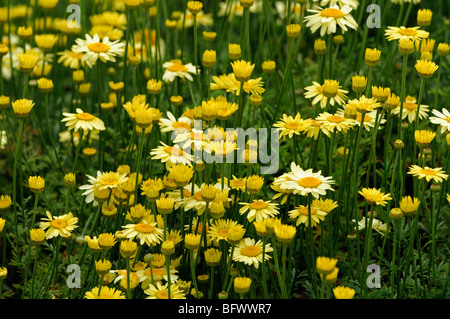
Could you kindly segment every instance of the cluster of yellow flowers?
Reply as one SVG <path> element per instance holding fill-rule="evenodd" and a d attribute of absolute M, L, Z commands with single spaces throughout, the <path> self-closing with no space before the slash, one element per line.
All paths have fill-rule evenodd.
<path fill-rule="evenodd" d="M 59 0 L 37 0 L 35 5 L 8 5 L 0 8 L 3 36 L 0 46 L 0 153 L 12 161 L 11 169 L 5 169 L 6 184 L 0 188 L 0 237 L 13 253 L 1 255 L 0 281 L 23 298 L 164 299 L 290 298 L 304 291 L 310 298 L 337 299 L 368 298 L 370 294 L 365 282 L 366 268 L 374 259 L 390 276 L 382 284 L 390 298 L 403 298 L 411 288 L 417 297 L 429 297 L 417 285 L 424 267 L 430 267 L 427 277 L 419 281 L 437 294 L 441 287 L 435 261 L 442 258 L 437 232 L 446 239 L 449 232 L 441 227 L 441 213 L 449 204 L 448 184 L 450 132 L 450 111 L 440 104 L 449 95 L 438 88 L 449 84 L 445 75 L 449 44 L 435 40 L 442 35 L 432 26 L 433 12 L 426 8 L 417 9 L 416 26 L 405 26 L 418 1 L 389 1 L 402 6 L 384 10 L 388 25 L 398 13 L 398 22 L 372 39 L 360 20 L 365 9 L 355 0 L 274 1 L 250 0 L 208 2 L 182 0 L 179 6 L 160 0 L 69 1 L 83 6 L 83 19 L 70 22 L 60 18 L 67 5 Z M 76 291 L 60 282 L 60 265 L 78 264 L 84 278 Z M 275 173 L 265 175 L 261 169 L 269 153 L 280 160 Z M 21 286 L 8 276 L 8 268 L 21 268 Z M 47 272 L 39 273 L 39 264 L 48 265 Z M 415 289 L 405 283 L 415 280 Z M 405 14 L 403 2 L 410 2 Z M 429 265 L 422 261 L 422 249 Z M 431 244 L 422 247 L 422 238 Z"/>

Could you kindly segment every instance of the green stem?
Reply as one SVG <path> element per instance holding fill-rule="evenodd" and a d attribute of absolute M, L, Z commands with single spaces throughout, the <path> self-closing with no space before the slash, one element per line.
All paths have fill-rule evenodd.
<path fill-rule="evenodd" d="M 18 204 L 17 199 L 17 173 L 18 169 L 21 169 L 21 163 L 22 143 L 23 129 L 24 125 L 24 121 L 23 119 L 19 119 L 19 129 L 16 149 L 16 153 L 14 158 L 13 179 L 13 190 L 14 222 L 16 234 L 18 235 L 17 231 L 18 231 L 17 208 Z M 21 188 L 21 184 L 20 182 L 20 186 Z"/>

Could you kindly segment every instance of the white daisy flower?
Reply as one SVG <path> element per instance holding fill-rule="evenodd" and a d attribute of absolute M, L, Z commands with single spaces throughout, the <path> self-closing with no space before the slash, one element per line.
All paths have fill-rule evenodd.
<path fill-rule="evenodd" d="M 173 60 L 166 62 L 162 65 L 165 70 L 162 78 L 164 82 L 168 83 L 174 81 L 177 76 L 182 79 L 186 79 L 192 82 L 193 80 L 192 74 L 196 75 L 196 67 L 191 63 L 183 64 L 181 60 Z"/>
<path fill-rule="evenodd" d="M 450 131 L 450 112 L 445 108 L 443 108 L 441 112 L 435 109 L 432 110 L 433 115 L 436 115 L 429 118 L 430 122 L 441 126 L 441 133 L 443 133 L 446 131 Z"/>
<path fill-rule="evenodd" d="M 88 34 L 86 34 L 86 40 L 79 38 L 75 40 L 76 44 L 72 47 L 72 51 L 79 53 L 84 53 L 82 59 L 86 64 L 87 66 L 92 67 L 96 63 L 98 59 L 105 63 L 109 61 L 114 62 L 116 61 L 115 56 L 122 57 L 124 53 L 124 48 L 125 44 L 123 42 L 119 42 L 119 40 L 114 41 L 110 41 L 108 37 L 104 37 L 101 41 L 97 33 L 92 37 Z"/>
<path fill-rule="evenodd" d="M 341 8 L 337 5 L 333 5 L 325 9 L 318 6 L 316 6 L 312 9 L 308 9 L 308 12 L 315 13 L 305 17 L 304 21 L 307 22 L 306 26 L 311 28 L 311 32 L 314 33 L 320 28 L 320 35 L 321 37 L 325 35 L 325 33 L 329 34 L 333 34 L 337 32 L 337 26 L 341 27 L 343 33 L 349 29 L 347 27 L 357 30 L 358 24 L 350 13 L 352 9 L 349 5 L 345 5 Z"/>

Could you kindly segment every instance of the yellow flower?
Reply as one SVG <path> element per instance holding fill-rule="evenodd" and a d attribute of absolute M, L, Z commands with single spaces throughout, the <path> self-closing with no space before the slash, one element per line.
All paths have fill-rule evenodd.
<path fill-rule="evenodd" d="M 292 210 L 288 211 L 289 218 L 296 220 L 296 226 L 303 224 L 307 227 L 309 226 L 309 221 L 311 218 L 311 227 L 314 227 L 320 223 L 320 222 L 325 220 L 327 213 L 316 207 L 312 205 L 308 210 L 308 206 L 301 205 Z"/>
<path fill-rule="evenodd" d="M 415 63 L 415 68 L 421 78 L 427 79 L 431 77 L 439 67 L 437 64 L 431 61 L 427 60 L 417 60 L 416 65 Z"/>
<path fill-rule="evenodd" d="M 58 37 L 54 34 L 36 34 L 34 38 L 37 46 L 41 49 L 47 51 L 51 50 L 54 46 L 58 40 Z"/>
<path fill-rule="evenodd" d="M 242 53 L 241 50 L 241 48 L 239 44 L 229 43 L 228 48 L 228 57 L 232 60 L 236 60 L 240 58 Z"/>
<path fill-rule="evenodd" d="M 335 268 L 338 261 L 337 259 L 322 256 L 318 256 L 316 260 L 316 269 L 319 274 L 323 275 L 327 275 L 331 273 L 334 269 Z"/>
<path fill-rule="evenodd" d="M 403 26 L 397 27 L 393 26 L 389 26 L 385 31 L 385 37 L 386 35 L 388 41 L 397 40 L 404 38 L 407 38 L 414 41 L 415 42 L 419 41 L 424 38 L 428 38 L 429 34 L 427 31 L 422 30 L 421 31 L 419 26 L 408 28 L 407 28 Z"/>
<path fill-rule="evenodd" d="M 208 248 L 204 253 L 205 260 L 208 266 L 213 267 L 218 266 L 220 262 L 222 256 L 222 252 L 219 250 L 215 248 Z"/>
<path fill-rule="evenodd" d="M 318 55 L 325 55 L 327 50 L 326 42 L 324 40 L 320 39 L 316 39 L 314 43 L 314 52 Z"/>
<path fill-rule="evenodd" d="M 0 233 L 3 232 L 4 227 L 6 222 L 6 220 L 2 218 L 0 218 Z M 44 234 L 45 236 L 45 233 Z"/>
<path fill-rule="evenodd" d="M 109 260 L 105 259 L 101 260 L 95 261 L 95 265 L 96 271 L 99 275 L 106 275 L 110 270 L 112 266 L 112 264 Z"/>
<path fill-rule="evenodd" d="M 19 55 L 19 65 L 22 72 L 28 73 L 32 72 L 36 66 L 37 63 L 39 59 L 39 56 L 29 53 L 23 53 Z"/>
<path fill-rule="evenodd" d="M 415 139 L 416 142 L 419 147 L 425 147 L 429 146 L 435 137 L 436 135 L 436 133 L 432 131 L 428 130 L 416 130 L 414 135 Z"/>
<path fill-rule="evenodd" d="M 59 216 L 53 217 L 49 211 L 46 211 L 47 218 L 43 218 L 39 225 L 40 229 L 45 230 L 46 232 L 46 239 L 50 239 L 54 237 L 60 236 L 65 237 L 69 237 L 74 229 L 78 227 L 76 224 L 78 222 L 78 218 L 73 216 L 72 212 Z"/>
<path fill-rule="evenodd" d="M 292 241 L 296 233 L 297 228 L 291 225 L 279 224 L 281 225 L 276 225 L 274 228 L 274 232 L 278 241 L 279 242 L 283 244 L 290 244 Z"/>
<path fill-rule="evenodd" d="M 381 51 L 375 48 L 366 48 L 365 55 L 365 62 L 367 66 L 372 67 L 378 65 L 380 59 Z"/>
<path fill-rule="evenodd" d="M 34 102 L 32 100 L 26 99 L 20 99 L 13 102 L 12 101 L 12 106 L 16 116 L 20 119 L 26 118 L 29 114 L 34 106 Z"/>
<path fill-rule="evenodd" d="M 238 60 L 231 63 L 232 68 L 236 79 L 240 82 L 245 82 L 249 80 L 250 78 L 255 65 L 243 60 Z"/>
<path fill-rule="evenodd" d="M 248 292 L 250 288 L 252 281 L 250 278 L 246 277 L 235 277 L 234 280 L 234 289 L 236 293 L 243 294 Z"/>
<path fill-rule="evenodd" d="M 33 193 L 38 193 L 42 192 L 45 186 L 45 181 L 42 177 L 38 176 L 30 176 L 28 180 L 29 185 L 30 189 Z"/>
<path fill-rule="evenodd" d="M 156 95 L 160 93 L 162 85 L 162 81 L 155 79 L 149 79 L 147 83 L 147 92 L 151 94 Z"/>
<path fill-rule="evenodd" d="M 262 62 L 262 69 L 265 74 L 270 74 L 274 72 L 275 72 L 276 66 L 276 62 L 272 60 L 269 60 Z"/>
<path fill-rule="evenodd" d="M 349 101 L 348 104 L 349 105 L 356 108 L 357 111 L 363 114 L 371 112 L 381 105 L 375 98 L 367 98 L 363 95 L 358 99 L 354 99 Z"/>
<path fill-rule="evenodd" d="M 425 27 L 430 25 L 431 24 L 432 16 L 432 11 L 429 9 L 419 9 L 417 13 L 417 25 L 419 25 L 421 27 Z"/>
<path fill-rule="evenodd" d="M 401 200 L 399 204 L 399 206 L 404 216 L 411 216 L 415 214 L 419 208 L 420 202 L 417 197 L 411 198 L 411 196 L 404 196 Z"/>
<path fill-rule="evenodd" d="M 353 298 L 355 294 L 355 290 L 351 288 L 342 286 L 338 286 L 333 289 L 333 293 L 336 299 L 353 299 Z"/>
<path fill-rule="evenodd" d="M 209 68 L 213 67 L 216 63 L 216 51 L 212 50 L 205 50 L 203 54 L 202 62 L 205 67 Z"/>
<path fill-rule="evenodd" d="M 277 128 L 276 130 L 280 132 L 280 138 L 286 139 L 285 138 L 287 135 L 291 139 L 294 135 L 299 135 L 306 130 L 311 121 L 312 120 L 305 120 L 301 119 L 300 113 L 297 113 L 294 118 L 290 115 L 283 114 L 282 118 L 277 122 L 273 126 Z"/>
<path fill-rule="evenodd" d="M 66 124 L 69 130 L 74 130 L 76 133 L 81 128 L 86 136 L 87 132 L 95 129 L 100 131 L 105 130 L 105 126 L 103 121 L 97 117 L 89 113 L 85 112 L 82 109 L 78 108 L 76 110 L 77 113 L 63 113 L 64 117 L 60 122 L 67 122 Z"/>
<path fill-rule="evenodd" d="M 352 90 L 357 93 L 361 93 L 365 91 L 366 90 L 367 80 L 364 76 L 361 75 L 357 75 L 352 77 Z"/>
<path fill-rule="evenodd" d="M 51 79 L 43 78 L 41 78 L 37 80 L 38 88 L 41 92 L 46 93 L 48 93 L 52 91 L 54 87 L 53 82 Z"/>
<path fill-rule="evenodd" d="M 436 168 L 432 168 L 428 167 L 421 168 L 420 166 L 412 164 L 408 172 L 408 174 L 410 174 L 421 179 L 425 178 L 429 183 L 432 180 L 437 183 L 441 183 L 443 180 L 447 180 L 448 176 L 440 167 Z"/>
<path fill-rule="evenodd" d="M 288 37 L 293 38 L 298 37 L 300 34 L 301 30 L 301 26 L 298 24 L 290 24 L 286 26 L 286 30 Z"/>
<path fill-rule="evenodd" d="M 169 293 L 168 284 L 167 282 L 164 286 L 161 282 L 156 282 L 155 285 L 151 284 L 150 283 L 149 287 L 143 292 L 149 296 L 145 298 L 147 299 L 187 299 L 186 298 L 185 294 L 176 283 L 172 283 L 170 287 L 170 298 L 169 297 Z"/>
<path fill-rule="evenodd" d="M 186 248 L 190 250 L 193 250 L 198 248 L 200 244 L 201 239 L 201 235 L 199 234 L 186 234 L 184 239 Z"/>
<path fill-rule="evenodd" d="M 163 230 L 157 227 L 157 223 L 153 221 L 153 217 L 145 216 L 142 220 L 135 224 L 128 224 L 121 227 L 124 228 L 124 234 L 127 238 L 132 239 L 137 238 L 140 242 L 141 245 L 147 244 L 147 246 L 153 246 L 160 243 L 162 239 Z"/>
<path fill-rule="evenodd" d="M 251 203 L 246 203 L 244 202 L 238 203 L 244 206 L 240 208 L 239 213 L 242 215 L 248 212 L 247 217 L 248 221 L 252 223 L 255 219 L 258 220 L 263 220 L 276 215 L 279 214 L 278 208 L 276 203 L 271 203 L 271 201 L 266 201 L 259 199 L 260 200 L 255 200 Z"/>
<path fill-rule="evenodd" d="M 119 290 L 117 290 L 113 287 L 102 286 L 101 290 L 100 291 L 99 287 L 95 287 L 91 290 L 85 293 L 85 299 L 126 299 L 126 296 Z"/>
<path fill-rule="evenodd" d="M 187 6 L 188 10 L 194 15 L 198 14 L 202 9 L 203 7 L 203 3 L 200 1 L 188 1 Z"/>
<path fill-rule="evenodd" d="M 358 193 L 364 197 L 369 205 L 378 205 L 385 206 L 387 202 L 387 200 L 391 200 L 392 198 L 390 194 L 386 194 L 377 189 L 373 188 L 367 188 L 363 187 Z"/>
<path fill-rule="evenodd" d="M 32 244 L 37 245 L 39 245 L 45 242 L 46 238 L 46 234 L 45 231 L 39 228 L 35 229 L 31 229 L 30 232 L 30 237 Z"/>

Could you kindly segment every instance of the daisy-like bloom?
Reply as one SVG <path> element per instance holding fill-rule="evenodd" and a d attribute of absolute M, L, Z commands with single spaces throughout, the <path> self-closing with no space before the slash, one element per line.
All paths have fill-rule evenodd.
<path fill-rule="evenodd" d="M 144 293 L 149 296 L 145 298 L 147 299 L 169 299 L 168 283 L 164 284 L 163 286 L 160 282 L 156 282 L 156 285 L 150 284 L 149 288 L 147 288 L 144 292 Z M 177 284 L 171 284 L 170 289 L 170 299 L 186 299 L 185 293 L 183 292 Z"/>
<path fill-rule="evenodd" d="M 355 294 L 355 290 L 349 287 L 340 286 L 333 288 L 333 293 L 336 299 L 353 299 L 353 298 Z"/>
<path fill-rule="evenodd" d="M 178 145 L 183 149 L 189 148 L 189 146 L 192 150 L 196 150 L 199 151 L 208 147 L 209 147 L 209 140 L 206 135 L 203 134 L 203 131 L 194 128 L 191 132 L 189 132 L 177 134 L 176 138 L 173 141 L 173 143 Z"/>
<path fill-rule="evenodd" d="M 76 110 L 77 113 L 63 113 L 64 117 L 60 122 L 66 122 L 66 126 L 68 126 L 68 130 L 73 130 L 76 132 L 81 129 L 82 129 L 85 135 L 90 131 L 94 129 L 100 131 L 105 130 L 105 126 L 103 121 L 95 116 L 89 113 L 85 112 L 82 109 L 78 108 Z"/>
<path fill-rule="evenodd" d="M 420 202 L 417 197 L 412 198 L 411 196 L 404 196 L 399 203 L 399 206 L 404 216 L 411 216 L 415 214 L 419 208 Z"/>
<path fill-rule="evenodd" d="M 320 199 L 315 199 L 312 201 L 311 206 L 316 208 L 328 214 L 329 213 L 333 210 L 338 207 L 338 203 L 337 202 L 332 200 L 333 199 L 326 199 L 318 198 Z"/>
<path fill-rule="evenodd" d="M 350 6 L 353 10 L 356 10 L 359 4 L 360 3 L 356 0 L 313 0 L 314 2 L 318 2 L 320 1 L 319 5 L 322 7 L 329 5 L 333 6 L 337 4 L 338 5 L 341 7 L 345 6 L 346 5 Z"/>
<path fill-rule="evenodd" d="M 392 198 L 390 194 L 386 194 L 382 192 L 378 189 L 372 188 L 367 188 L 363 187 L 358 193 L 364 197 L 368 204 L 369 205 L 378 205 L 385 206 L 388 200 L 391 200 Z"/>
<path fill-rule="evenodd" d="M 320 114 L 316 117 L 316 121 L 321 124 L 320 128 L 326 136 L 330 137 L 336 131 L 346 133 L 351 127 L 355 125 L 354 120 L 346 118 L 338 114 L 332 114 L 325 112 Z"/>
<path fill-rule="evenodd" d="M 71 50 L 64 50 L 63 52 L 59 52 L 57 53 L 60 57 L 58 58 L 57 63 L 61 63 L 65 67 L 67 67 L 73 69 L 79 69 L 79 68 L 84 66 L 84 62 L 82 58 L 84 54 L 82 53 L 78 53 Z"/>
<path fill-rule="evenodd" d="M 91 290 L 85 293 L 85 299 L 126 299 L 126 297 L 124 293 L 119 290 L 117 290 L 113 287 L 102 286 L 100 291 L 99 287 L 95 287 Z"/>
<path fill-rule="evenodd" d="M 208 229 L 207 234 L 211 239 L 214 243 L 214 241 L 218 244 L 220 240 L 226 240 L 227 238 L 228 231 L 233 227 L 239 227 L 243 229 L 242 225 L 238 224 L 238 222 L 230 219 L 215 219 L 217 220 L 212 220 Z"/>
<path fill-rule="evenodd" d="M 299 135 L 305 131 L 305 126 L 309 123 L 310 119 L 306 120 L 301 119 L 300 113 L 297 113 L 294 118 L 290 115 L 283 114 L 282 118 L 277 122 L 273 126 L 277 128 L 276 130 L 280 132 L 279 137 L 285 139 L 287 135 L 290 139 L 295 135 Z"/>
<path fill-rule="evenodd" d="M 319 195 L 325 195 L 327 190 L 333 190 L 331 186 L 334 182 L 331 177 L 325 177 L 321 175 L 321 171 L 313 172 L 311 168 L 305 171 L 299 166 L 292 162 L 291 165 L 291 172 L 286 176 L 286 180 L 280 184 L 281 189 L 292 189 L 294 194 L 301 194 L 302 196 L 306 196 L 310 194 L 315 198 L 319 198 Z"/>
<path fill-rule="evenodd" d="M 47 218 L 43 218 L 40 223 L 39 228 L 46 231 L 46 239 L 50 239 L 58 236 L 67 237 L 71 236 L 72 231 L 77 227 L 78 218 L 73 216 L 72 212 L 59 216 L 53 217 L 49 211 L 46 211 Z"/>
<path fill-rule="evenodd" d="M 139 223 L 135 224 L 130 224 L 123 226 L 124 230 L 123 234 L 129 239 L 133 239 L 137 237 L 141 245 L 147 244 L 149 246 L 153 246 L 160 243 L 162 239 L 163 230 L 157 227 L 157 223 L 148 217 L 144 217 Z"/>
<path fill-rule="evenodd" d="M 386 234 L 387 230 L 387 223 L 383 223 L 379 220 L 376 218 L 372 218 L 372 222 L 371 229 L 376 231 L 380 234 L 384 236 Z M 358 223 L 358 229 L 361 230 L 365 229 L 366 227 L 366 219 L 364 216 Z M 367 218 L 368 222 L 370 222 L 370 218 Z M 354 222 L 356 222 L 356 220 L 351 220 Z"/>
<path fill-rule="evenodd" d="M 35 105 L 33 101 L 28 99 L 20 99 L 13 102 L 12 103 L 12 107 L 17 118 L 22 119 L 27 117 L 31 111 L 34 106 Z"/>
<path fill-rule="evenodd" d="M 316 257 L 316 271 L 322 275 L 326 275 L 329 274 L 333 271 L 336 266 L 338 259 L 321 256 Z"/>
<path fill-rule="evenodd" d="M 105 63 L 109 61 L 114 63 L 116 60 L 115 56 L 119 57 L 123 56 L 125 43 L 118 40 L 114 41 L 110 41 L 108 37 L 104 37 L 101 41 L 97 33 L 92 37 L 88 34 L 86 34 L 86 39 L 77 38 L 75 41 L 77 43 L 72 47 L 72 51 L 79 53 L 83 53 L 82 61 L 84 61 L 88 67 L 92 67 L 96 63 L 98 59 Z"/>
<path fill-rule="evenodd" d="M 242 240 L 239 244 L 235 246 L 235 248 L 233 256 L 233 260 L 237 262 L 241 262 L 249 266 L 253 265 L 258 270 L 259 264 L 263 262 L 263 244 L 261 240 L 256 241 L 255 239 L 248 237 Z M 274 251 L 270 244 L 265 244 L 265 260 L 268 260 L 272 257 L 266 253 Z M 232 248 L 230 246 L 230 253 Z"/>
<path fill-rule="evenodd" d="M 163 67 L 165 71 L 162 78 L 164 82 L 169 83 L 173 82 L 177 76 L 182 79 L 186 79 L 192 82 L 193 80 L 192 74 L 196 75 L 196 67 L 192 63 L 184 64 L 180 60 L 175 59 L 164 63 Z"/>
<path fill-rule="evenodd" d="M 345 5 L 340 8 L 337 4 L 331 5 L 327 8 L 322 8 L 318 6 L 314 6 L 313 9 L 308 9 L 312 14 L 305 17 L 303 21 L 307 22 L 306 27 L 310 27 L 312 33 L 315 33 L 320 27 L 320 36 L 322 37 L 326 34 L 331 34 L 337 32 L 337 25 L 341 28 L 343 33 L 348 30 L 347 26 L 348 27 L 355 30 L 358 28 L 358 24 L 350 13 L 352 10 L 351 6 Z"/>
<path fill-rule="evenodd" d="M 402 120 L 406 119 L 406 117 L 411 124 L 415 121 L 417 112 L 418 105 L 416 100 L 414 97 L 408 96 L 407 96 L 403 104 Z M 427 118 L 429 110 L 429 106 L 421 104 L 420 106 L 419 113 L 419 120 L 421 120 Z M 390 111 L 394 114 L 400 114 L 400 105 Z M 434 109 L 433 112 L 435 111 Z"/>
<path fill-rule="evenodd" d="M 95 177 L 87 175 L 89 184 L 82 185 L 79 189 L 86 191 L 81 195 L 87 195 L 86 202 L 89 203 L 93 201 L 95 196 L 94 195 L 95 191 L 101 191 L 108 190 L 108 193 L 118 187 L 119 187 L 129 179 L 126 173 L 122 174 L 115 172 L 109 171 L 111 172 L 105 172 L 97 171 L 97 176 Z"/>
<path fill-rule="evenodd" d="M 239 97 L 240 93 L 240 89 L 241 83 L 236 78 L 234 73 L 226 74 L 212 77 L 213 82 L 211 82 L 210 87 L 211 90 L 221 90 L 232 93 Z M 265 92 L 264 83 L 261 78 L 251 79 L 247 80 L 244 84 L 243 90 L 248 94 L 252 95 L 254 94 L 260 96 Z"/>
<path fill-rule="evenodd" d="M 168 281 L 168 276 L 166 266 L 165 268 L 165 264 L 163 267 L 155 267 L 144 269 L 140 269 L 136 271 L 136 274 L 139 278 L 142 283 L 142 289 L 147 289 L 152 282 L 152 280 L 155 282 L 160 282 L 163 280 Z M 177 282 L 179 278 L 177 270 L 172 267 L 169 268 L 170 276 L 171 283 Z"/>
<path fill-rule="evenodd" d="M 348 105 L 352 107 L 356 108 L 357 112 L 364 113 L 368 113 L 373 111 L 377 108 L 381 106 L 381 104 L 374 98 L 368 98 L 363 95 L 358 99 L 353 99 L 349 101 L 348 100 Z"/>
<path fill-rule="evenodd" d="M 306 93 L 305 91 L 304 95 L 306 99 L 313 99 L 312 104 L 314 105 L 320 102 L 321 108 L 325 108 L 329 98 L 329 105 L 334 106 L 336 102 L 339 106 L 340 105 L 344 104 L 347 97 L 346 95 L 349 91 L 341 89 L 341 86 L 338 86 L 337 90 L 337 94 L 333 97 L 328 97 L 324 94 L 324 90 L 325 84 L 321 85 L 317 82 L 313 81 L 313 85 L 305 87 Z"/>
<path fill-rule="evenodd" d="M 364 114 L 363 127 L 368 131 L 370 131 L 372 127 L 373 128 L 374 128 L 376 121 L 377 111 L 373 111 L 368 113 Z M 358 112 L 354 121 L 355 125 L 359 125 L 360 127 L 363 114 Z M 382 115 L 382 119 L 378 120 L 379 129 L 381 129 L 383 124 L 387 121 L 384 119 L 384 115 Z M 338 114 L 340 114 L 344 115 L 344 111 L 338 110 Z"/>
<path fill-rule="evenodd" d="M 450 131 L 450 113 L 446 108 L 442 108 L 442 112 L 435 109 L 432 110 L 433 116 L 429 118 L 430 122 L 437 125 L 440 125 L 441 134 L 447 131 Z M 422 110 L 422 106 L 421 104 L 421 108 Z"/>
<path fill-rule="evenodd" d="M 238 61 L 231 62 L 231 64 L 235 78 L 240 82 L 245 82 L 249 80 L 253 71 L 255 65 L 250 62 L 243 60 L 236 60 Z"/>
<path fill-rule="evenodd" d="M 3 211 L 9 209 L 11 207 L 12 203 L 11 197 L 8 195 L 1 195 L 0 198 L 0 211 Z"/>
<path fill-rule="evenodd" d="M 169 110 L 166 114 L 167 114 L 167 118 L 168 119 L 164 118 L 159 119 L 159 125 L 161 129 L 161 132 L 172 132 L 172 131 L 185 133 L 185 131 L 191 131 L 191 126 L 192 122 L 191 119 L 187 118 L 188 117 L 183 116 L 177 119 L 175 117 Z"/>
<path fill-rule="evenodd" d="M 305 128 L 305 133 L 307 137 L 311 138 L 311 137 L 315 139 L 316 141 L 319 136 L 320 131 L 321 133 L 321 123 L 320 123 L 314 119 L 311 119 L 307 124 Z"/>
<path fill-rule="evenodd" d="M 244 206 L 240 208 L 239 213 L 242 215 L 247 212 L 247 218 L 249 222 L 264 220 L 275 215 L 279 214 L 278 208 L 276 203 L 271 203 L 271 201 L 266 201 L 259 199 L 261 200 L 255 200 L 251 203 L 246 203 L 244 202 L 238 203 Z"/>
<path fill-rule="evenodd" d="M 437 70 L 440 67 L 434 62 L 426 59 L 416 60 L 415 68 L 421 78 L 427 79 L 431 77 Z"/>
<path fill-rule="evenodd" d="M 280 184 L 283 181 L 285 181 L 284 176 L 288 174 L 286 173 L 282 174 L 284 175 L 275 178 L 273 183 L 269 186 L 277 193 L 272 197 L 272 200 L 275 200 L 281 197 L 280 205 L 284 205 L 286 202 L 289 196 L 293 194 L 293 190 L 287 189 L 281 189 Z"/>
<path fill-rule="evenodd" d="M 389 26 L 385 31 L 385 35 L 388 41 L 404 39 L 409 39 L 415 42 L 422 40 L 420 39 L 428 38 L 429 36 L 429 32 L 422 30 L 421 30 L 419 26 L 414 27 L 410 27 L 408 28 L 403 26 L 397 27 L 393 26 Z"/>
<path fill-rule="evenodd" d="M 191 166 L 191 162 L 193 161 L 193 155 L 186 152 L 177 145 L 173 146 L 169 146 L 165 144 L 165 143 L 161 141 L 162 146 L 159 146 L 153 149 L 149 154 L 152 155 L 152 159 L 159 159 L 162 163 L 166 163 L 166 168 L 169 169 L 173 164 L 177 164 L 179 163 Z"/>
<path fill-rule="evenodd" d="M 321 210 L 313 205 L 312 204 L 308 211 L 308 206 L 301 205 L 292 210 L 288 212 L 290 218 L 296 220 L 296 227 L 303 223 L 307 228 L 309 225 L 309 215 L 311 215 L 311 227 L 315 227 L 316 225 L 320 224 L 320 222 L 325 220 L 327 213 Z"/>
<path fill-rule="evenodd" d="M 410 174 L 421 179 L 425 178 L 428 183 L 432 180 L 437 183 L 441 183 L 443 180 L 447 180 L 448 176 L 442 169 L 441 167 L 435 168 L 426 167 L 422 168 L 420 166 L 416 165 L 413 164 L 409 169 L 408 174 Z"/>
<path fill-rule="evenodd" d="M 429 146 L 435 137 L 436 135 L 436 133 L 432 131 L 428 130 L 416 130 L 414 136 L 416 142 L 419 147 L 425 147 Z"/>

